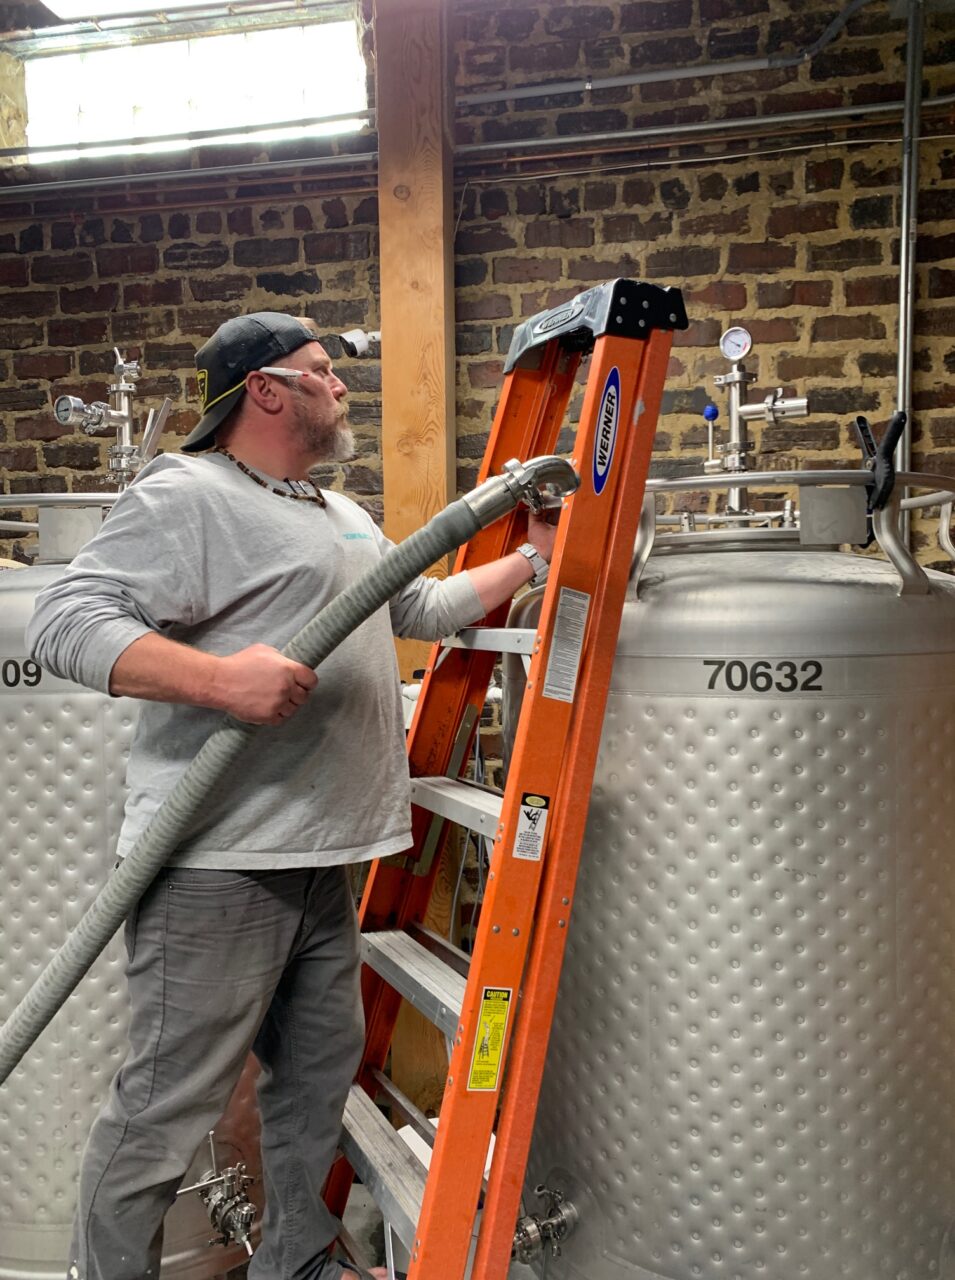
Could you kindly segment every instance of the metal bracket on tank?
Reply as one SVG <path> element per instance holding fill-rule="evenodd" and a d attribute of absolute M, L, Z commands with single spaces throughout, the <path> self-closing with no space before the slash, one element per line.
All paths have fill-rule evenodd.
<path fill-rule="evenodd" d="M 951 525 L 953 510 L 953 501 L 950 500 L 942 504 L 940 512 L 940 521 L 938 538 L 940 547 L 955 564 L 955 544 L 952 539 Z"/>
<path fill-rule="evenodd" d="M 943 476 L 931 477 L 923 475 L 903 475 L 902 480 L 907 486 L 929 488 L 928 480 L 932 479 L 935 487 L 928 492 L 903 498 L 900 503 L 901 511 L 910 511 L 939 505 L 939 518 L 938 539 L 939 547 L 955 565 L 955 541 L 952 536 L 952 518 L 955 505 L 955 479 Z M 946 488 L 937 488 L 944 484 Z"/>
<path fill-rule="evenodd" d="M 653 493 L 647 492 L 644 497 L 634 550 L 630 579 L 635 596 L 639 591 L 639 587 L 643 572 L 653 551 L 656 538 L 656 505 Z"/>
<path fill-rule="evenodd" d="M 899 574 L 900 582 L 899 595 L 924 595 L 930 592 L 931 585 L 927 575 L 911 554 L 901 535 L 900 522 L 901 501 L 896 493 L 887 505 L 872 512 L 872 524 L 874 537 Z"/>

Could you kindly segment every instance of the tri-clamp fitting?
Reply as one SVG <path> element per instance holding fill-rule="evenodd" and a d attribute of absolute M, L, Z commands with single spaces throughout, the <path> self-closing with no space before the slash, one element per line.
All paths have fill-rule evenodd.
<path fill-rule="evenodd" d="M 553 1257 L 561 1256 L 562 1244 L 579 1223 L 579 1212 L 573 1203 L 566 1201 L 562 1192 L 540 1184 L 535 1189 L 535 1194 L 544 1201 L 543 1213 L 526 1215 L 519 1220 L 515 1232 L 511 1258 L 526 1264 L 549 1248 Z"/>
<path fill-rule="evenodd" d="M 118 348 L 114 348 L 113 382 L 109 384 L 109 403 L 95 401 L 88 404 L 75 396 L 60 396 L 54 404 L 54 415 L 61 426 L 76 427 L 91 435 L 103 430 L 116 430 L 116 441 L 109 449 L 109 472 L 115 477 L 120 491 L 129 484 L 138 470 L 154 456 L 172 403 L 167 397 L 160 411 L 150 410 L 141 445 L 133 443 L 136 426 L 133 411 L 133 399 L 141 370 L 139 362 L 126 360 Z"/>
<path fill-rule="evenodd" d="M 127 425 L 132 426 L 131 398 L 135 391 L 135 384 L 141 374 L 139 361 L 127 361 L 121 354 L 118 348 L 114 348 L 115 363 L 113 373 L 114 381 L 109 385 L 110 403 L 95 401 L 87 404 L 77 396 L 61 396 L 54 403 L 54 415 L 61 425 L 79 427 L 89 435 L 104 428 L 121 429 Z"/>
<path fill-rule="evenodd" d="M 483 527 L 511 511 L 519 503 L 524 503 L 533 511 L 539 513 L 559 503 L 561 498 L 576 491 L 580 483 L 579 476 L 569 461 L 554 455 L 544 455 L 522 463 L 514 458 L 504 464 L 501 475 L 490 478 L 462 498 Z"/>
<path fill-rule="evenodd" d="M 248 1187 L 256 1180 L 247 1173 L 246 1165 L 240 1162 L 223 1170 L 218 1170 L 214 1142 L 214 1131 L 210 1131 L 208 1137 L 212 1167 L 202 1175 L 199 1182 L 180 1189 L 176 1196 L 196 1192 L 206 1207 L 212 1226 L 219 1234 L 209 1241 L 210 1245 L 219 1244 L 226 1246 L 234 1242 L 242 1245 L 250 1258 L 253 1253 L 251 1235 L 257 1207 L 248 1197 Z"/>

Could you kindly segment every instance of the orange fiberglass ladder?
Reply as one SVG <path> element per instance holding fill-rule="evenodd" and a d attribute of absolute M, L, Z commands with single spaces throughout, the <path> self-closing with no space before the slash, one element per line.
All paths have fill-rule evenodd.
<path fill-rule="evenodd" d="M 499 473 L 507 460 L 553 453 L 582 355 L 593 352 L 573 455 L 582 485 L 563 505 L 538 627 L 531 633 L 504 629 L 507 606 L 435 649 L 422 687 L 408 745 L 413 791 L 413 846 L 406 856 L 376 863 L 362 899 L 363 991 L 367 1028 L 364 1058 L 346 1107 L 341 1158 L 331 1173 L 325 1196 L 334 1213 L 342 1214 L 355 1170 L 411 1254 L 409 1280 L 464 1280 L 478 1203 L 483 1203 L 473 1280 L 505 1280 L 511 1260 L 527 1157 L 555 1002 L 614 653 L 673 334 L 688 325 L 680 291 L 621 279 L 587 291 L 569 303 L 525 321 L 516 331 L 506 363 L 503 390 L 479 480 Z M 422 926 L 451 821 L 494 841 L 485 895 L 471 957 Z M 505 649 L 531 655 L 527 684 L 503 797 L 458 778 L 478 724 L 497 655 Z M 444 1032 L 453 1048 L 437 1131 L 383 1073 L 402 997 L 409 1000 Z M 455 572 L 495 559 L 521 541 L 516 517 L 484 528 L 458 551 Z M 427 1171 L 383 1115 L 375 1100 L 386 1102 L 434 1147 Z M 485 1185 L 485 1164 L 492 1132 L 496 1145 Z"/>

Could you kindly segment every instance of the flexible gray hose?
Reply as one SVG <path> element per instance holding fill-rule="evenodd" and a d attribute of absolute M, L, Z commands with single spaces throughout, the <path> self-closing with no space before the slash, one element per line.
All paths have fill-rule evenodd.
<path fill-rule="evenodd" d="M 121 861 L 83 917 L 0 1030 L 0 1085 L 4 1082 L 89 969 L 176 848 L 187 835 L 206 802 L 207 793 L 227 774 L 261 728 L 226 717 L 221 727 L 214 731 L 154 816 L 126 858 Z M 315 668 L 353 631 L 418 574 L 469 539 L 479 529 L 513 508 L 541 478 L 558 483 L 565 467 L 572 479 L 563 490 L 569 493 L 576 485 L 576 475 L 564 460 L 548 458 L 531 461 L 522 470 L 524 489 L 510 477 L 496 477 L 439 513 L 426 526 L 389 551 L 380 562 L 317 614 L 282 651 L 289 658 Z"/>

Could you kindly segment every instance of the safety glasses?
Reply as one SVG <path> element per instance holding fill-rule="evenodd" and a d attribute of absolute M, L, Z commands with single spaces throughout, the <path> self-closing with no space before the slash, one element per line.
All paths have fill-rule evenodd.
<path fill-rule="evenodd" d="M 263 367 L 255 371 L 289 380 L 295 380 L 301 378 L 308 378 L 312 375 L 305 371 L 280 367 Z"/>

